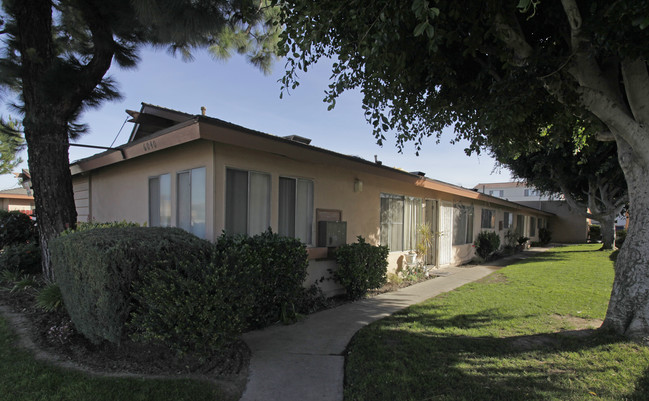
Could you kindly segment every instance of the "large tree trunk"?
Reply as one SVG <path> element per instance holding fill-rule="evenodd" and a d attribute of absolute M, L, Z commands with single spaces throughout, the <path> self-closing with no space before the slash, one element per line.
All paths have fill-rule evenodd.
<path fill-rule="evenodd" d="M 616 216 L 606 215 L 608 216 L 602 216 L 599 220 L 601 232 L 602 240 L 602 245 L 601 250 L 607 250 L 614 249 L 615 245 L 615 222 Z"/>
<path fill-rule="evenodd" d="M 44 278 L 50 281 L 54 280 L 55 272 L 51 269 L 49 245 L 51 239 L 67 228 L 74 228 L 77 216 L 73 193 L 71 175 L 69 170 L 68 143 L 68 133 L 66 124 L 58 122 L 58 126 L 45 116 L 35 116 L 32 112 L 30 118 L 25 120 L 25 135 L 28 145 L 29 168 L 31 173 L 42 258 L 42 266 Z"/>
<path fill-rule="evenodd" d="M 625 172 L 629 193 L 630 220 L 628 234 L 618 256 L 615 266 L 615 278 L 607 312 L 603 327 L 612 329 L 616 332 L 631 338 L 649 338 L 649 183 L 649 171 L 645 157 L 636 153 L 624 142 L 618 141 L 618 149 L 620 164 Z"/>
<path fill-rule="evenodd" d="M 56 59 L 52 34 L 52 3 L 47 0 L 32 0 L 12 2 L 18 29 L 18 41 L 21 54 L 23 96 L 25 117 L 23 123 L 28 151 L 28 161 L 33 185 L 42 258 L 43 276 L 48 280 L 54 280 L 54 275 L 50 262 L 49 241 L 67 227 L 74 227 L 76 220 L 76 211 L 72 188 L 68 154 L 69 145 L 68 134 L 68 122 L 71 118 L 75 108 L 63 105 L 59 93 L 49 91 L 53 64 Z"/>

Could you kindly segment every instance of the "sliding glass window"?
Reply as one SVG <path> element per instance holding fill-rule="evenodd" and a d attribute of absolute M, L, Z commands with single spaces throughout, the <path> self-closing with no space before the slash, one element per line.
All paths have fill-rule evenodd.
<path fill-rule="evenodd" d="M 270 198 L 271 182 L 269 174 L 228 168 L 226 172 L 226 213 L 225 230 L 231 234 L 243 234 L 254 235 L 266 231 L 270 225 Z"/>
<path fill-rule="evenodd" d="M 177 195 L 178 203 L 177 226 L 201 238 L 205 238 L 206 218 L 206 192 L 205 188 L 206 182 L 206 169 L 203 167 L 180 172 L 177 175 L 178 194 Z"/>

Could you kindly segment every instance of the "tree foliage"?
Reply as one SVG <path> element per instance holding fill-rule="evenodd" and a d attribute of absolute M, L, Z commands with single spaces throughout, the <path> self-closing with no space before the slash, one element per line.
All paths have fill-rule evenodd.
<path fill-rule="evenodd" d="M 458 138 L 468 139 L 473 143 L 468 151 L 480 151 L 488 137 L 518 135 L 522 128 L 547 126 L 558 110 L 567 110 L 591 118 L 578 99 L 577 86 L 566 67 L 574 52 L 570 44 L 571 31 L 561 2 L 545 2 L 534 7 L 516 8 L 516 1 L 488 1 L 473 3 L 468 7 L 464 2 L 415 0 L 410 2 L 391 0 L 364 2 L 291 0 L 281 2 L 286 29 L 283 37 L 282 48 L 288 59 L 287 72 L 282 81 L 284 90 L 293 89 L 299 82 L 299 73 L 323 58 L 334 58 L 330 83 L 325 99 L 333 107 L 338 96 L 346 90 L 360 89 L 363 94 L 363 110 L 379 143 L 385 140 L 388 133 L 395 132 L 399 149 L 413 140 L 418 150 L 427 136 L 438 137 L 446 126 L 454 126 Z M 649 30 L 643 30 L 635 20 L 648 14 L 649 4 L 633 5 L 599 1 L 583 8 L 583 30 L 594 37 L 596 57 L 604 59 L 615 55 L 648 55 L 647 47 L 639 44 L 649 42 Z M 548 86 L 556 86 L 561 99 L 548 95 Z"/>
<path fill-rule="evenodd" d="M 537 139 L 530 137 L 526 143 L 515 146 L 513 140 L 500 147 L 490 144 L 489 150 L 499 163 L 507 167 L 517 178 L 522 179 L 529 185 L 548 195 L 562 195 L 573 210 L 587 218 L 599 221 L 604 228 L 603 248 L 608 249 L 613 247 L 615 239 L 614 222 L 628 203 L 628 191 L 623 172 L 618 162 L 616 143 L 598 141 L 592 136 L 580 136 L 575 140 L 575 133 L 556 124 L 540 131 Z"/>
<path fill-rule="evenodd" d="M 20 131 L 20 127 L 19 123 L 9 118 L 6 122 L 0 118 L 0 174 L 6 174 L 11 173 L 16 166 L 22 163 L 22 159 L 17 155 L 24 147 L 24 139 Z"/>
<path fill-rule="evenodd" d="M 537 1 L 533 0 L 488 0 L 472 3 L 444 0 L 378 0 L 373 2 L 330 0 L 286 0 L 280 2 L 285 30 L 281 47 L 288 58 L 287 71 L 282 81 L 284 91 L 298 86 L 299 74 L 322 58 L 334 58 L 331 79 L 325 99 L 333 107 L 338 96 L 346 90 L 358 89 L 362 92 L 364 113 L 378 142 L 382 144 L 388 133 L 395 132 L 399 149 L 412 140 L 418 151 L 427 137 L 439 137 L 444 127 L 454 125 L 456 138 L 467 138 L 471 144 L 466 152 L 480 151 L 490 140 L 505 144 L 512 138 L 521 143 L 529 133 L 552 125 L 557 116 L 567 113 L 583 122 L 602 139 L 616 141 L 619 162 L 628 185 L 631 222 L 628 236 L 617 260 L 615 280 L 605 326 L 631 337 L 649 337 L 649 252 L 646 248 L 649 235 L 649 161 L 649 17 L 649 2 L 645 0 L 618 1 L 590 0 Z"/>

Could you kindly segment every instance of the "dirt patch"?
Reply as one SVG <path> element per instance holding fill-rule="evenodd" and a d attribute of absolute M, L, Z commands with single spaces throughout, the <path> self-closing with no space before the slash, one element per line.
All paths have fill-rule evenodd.
<path fill-rule="evenodd" d="M 437 277 L 434 273 L 430 273 L 430 276 L 425 276 L 423 275 L 406 280 L 398 282 L 388 282 L 380 288 L 373 290 L 368 291 L 368 296 L 371 297 L 385 293 L 389 292 L 393 292 L 399 290 L 399 289 L 408 287 Z"/>
<path fill-rule="evenodd" d="M 550 317 L 558 323 L 555 325 L 560 327 L 559 331 L 552 333 L 524 336 L 516 337 L 511 339 L 511 345 L 514 349 L 525 351 L 556 346 L 560 344 L 562 337 L 585 338 L 595 335 L 596 329 L 600 327 L 603 321 L 598 319 L 586 319 L 569 315 L 565 316 L 555 314 Z"/>
<path fill-rule="evenodd" d="M 567 331 L 581 330 L 588 329 L 597 329 L 603 324 L 603 320 L 599 319 L 588 319 L 570 315 L 562 316 L 564 315 L 553 314 L 552 319 L 556 321 L 562 332 Z"/>
<path fill-rule="evenodd" d="M 209 381 L 218 385 L 221 389 L 234 398 L 238 398 L 244 390 L 247 379 L 250 354 L 248 347 L 241 341 L 217 353 L 198 356 L 186 355 L 181 357 L 166 347 L 145 345 L 126 340 L 118 346 L 107 342 L 95 346 L 74 330 L 73 325 L 64 313 L 47 313 L 36 307 L 33 291 L 23 291 L 11 294 L 5 289 L 0 289 L 0 311 L 18 335 L 20 345 L 32 351 L 37 359 L 46 360 L 58 366 L 77 370 L 94 375 L 114 377 L 175 378 L 189 378 Z"/>

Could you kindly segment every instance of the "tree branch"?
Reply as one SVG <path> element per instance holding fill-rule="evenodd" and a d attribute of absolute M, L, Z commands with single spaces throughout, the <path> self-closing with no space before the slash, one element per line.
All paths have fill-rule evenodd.
<path fill-rule="evenodd" d="M 607 96 L 602 92 L 596 89 L 589 87 L 583 86 L 577 90 L 581 95 L 583 105 L 609 127 L 614 135 L 621 136 L 631 147 L 634 152 L 642 159 L 644 156 L 649 155 L 649 143 L 645 140 L 647 133 L 643 126 L 638 123 L 627 111 L 628 109 L 623 105 Z"/>
<path fill-rule="evenodd" d="M 558 184 L 563 194 L 564 198 L 570 207 L 575 211 L 583 216 L 587 218 L 595 218 L 592 214 L 587 212 L 587 206 L 579 203 L 570 194 L 567 187 L 563 184 L 559 182 Z"/>
<path fill-rule="evenodd" d="M 496 30 L 497 36 L 503 41 L 506 46 L 514 52 L 514 57 L 512 61 L 513 64 L 520 67 L 526 65 L 533 52 L 533 49 L 525 39 L 520 27 L 513 27 L 505 21 L 505 18 L 499 13 L 495 15 L 494 24 Z"/>
<path fill-rule="evenodd" d="M 624 59 L 621 64 L 621 70 L 627 99 L 634 117 L 640 123 L 646 125 L 649 123 L 649 101 L 648 97 L 649 91 L 649 76 L 646 62 L 642 60 L 632 60 Z"/>
<path fill-rule="evenodd" d="M 79 78 L 75 83 L 77 84 L 71 90 L 72 96 L 68 97 L 67 113 L 75 112 L 84 100 L 88 99 L 90 95 L 101 82 L 111 65 L 115 50 L 115 45 L 112 33 L 108 25 L 104 23 L 103 16 L 98 13 L 93 7 L 86 6 L 81 8 L 85 20 L 92 35 L 93 47 L 93 54 L 92 59 L 81 69 Z"/>

